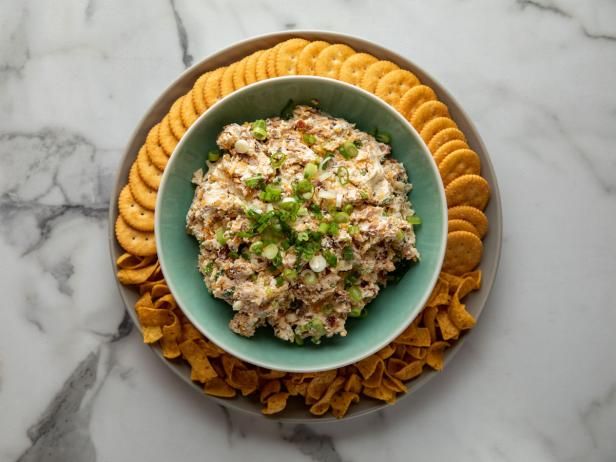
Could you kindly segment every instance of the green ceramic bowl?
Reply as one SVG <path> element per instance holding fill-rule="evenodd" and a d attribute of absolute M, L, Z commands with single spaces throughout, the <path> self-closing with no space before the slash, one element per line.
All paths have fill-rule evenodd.
<path fill-rule="evenodd" d="M 443 261 L 447 231 L 447 210 L 443 187 L 435 164 L 426 146 L 410 124 L 392 108 L 375 96 L 356 87 L 332 79 L 303 76 L 290 76 L 266 80 L 243 88 L 224 98 L 206 112 L 192 125 L 176 148 L 165 170 L 158 193 L 155 222 L 158 255 L 165 278 L 180 307 L 193 324 L 210 340 L 228 352 L 247 362 L 267 368 L 295 372 L 326 370 L 344 366 L 360 360 L 384 347 L 403 331 L 422 309 L 435 283 Z M 348 335 L 325 340 L 319 345 L 306 344 L 301 347 L 277 339 L 269 327 L 260 328 L 253 338 L 245 338 L 233 333 L 227 325 L 234 313 L 230 305 L 210 295 L 197 268 L 198 244 L 194 238 L 186 233 L 185 219 L 194 194 L 194 186 L 191 182 L 193 172 L 204 167 L 208 150 L 214 149 L 217 135 L 226 124 L 277 116 L 290 98 L 299 103 L 317 98 L 322 109 L 330 114 L 355 123 L 360 130 L 369 131 L 376 127 L 392 134 L 392 155 L 404 164 L 413 187 L 410 197 L 416 211 L 424 222 L 416 228 L 417 246 L 421 254 L 421 262 L 412 266 L 399 283 L 385 288 L 368 307 L 368 317 L 347 320 Z"/>

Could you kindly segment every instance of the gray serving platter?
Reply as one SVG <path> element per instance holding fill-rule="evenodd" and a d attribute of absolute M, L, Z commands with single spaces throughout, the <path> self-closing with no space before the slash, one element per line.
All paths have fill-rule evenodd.
<path fill-rule="evenodd" d="M 117 257 L 123 253 L 114 236 L 114 224 L 118 215 L 117 198 L 123 186 L 127 183 L 129 170 L 150 128 L 161 120 L 176 99 L 190 90 L 196 80 L 202 73 L 230 64 L 259 49 L 271 47 L 279 42 L 293 37 L 347 44 L 359 52 L 369 53 L 381 59 L 391 61 L 412 72 L 425 84 L 431 87 L 448 107 L 451 115 L 467 138 L 468 145 L 479 155 L 482 165 L 482 175 L 490 184 L 492 195 L 485 212 L 489 220 L 490 228 L 484 240 L 484 251 L 480 268 L 483 274 L 481 289 L 469 295 L 465 301 L 469 311 L 478 319 L 485 306 L 496 275 L 501 253 L 502 227 L 501 199 L 495 173 L 486 148 L 475 126 L 456 100 L 443 86 L 424 70 L 411 61 L 373 42 L 350 35 L 318 30 L 295 30 L 267 34 L 240 41 L 209 56 L 185 71 L 172 83 L 151 106 L 133 132 L 119 165 L 112 193 L 109 213 L 108 234 L 113 269 Z M 267 417 L 261 413 L 262 406 L 257 400 L 240 396 L 233 399 L 222 399 L 203 394 L 201 386 L 190 380 L 190 369 L 186 364 L 165 360 L 158 346 L 149 347 L 165 364 L 195 391 L 225 407 L 269 419 L 290 423 L 310 423 L 340 421 L 329 415 L 317 417 L 310 414 L 307 407 L 301 401 L 291 398 L 286 409 L 278 415 Z M 396 404 L 387 404 L 363 396 L 359 403 L 351 406 L 344 420 L 365 415 Z M 123 286 L 118 281 L 118 288 L 126 308 L 134 323 L 139 326 L 134 307 L 138 294 L 134 288 Z M 398 398 L 398 402 L 413 395 L 416 390 L 438 376 L 437 371 L 427 371 L 408 384 L 410 391 Z M 450 362 L 466 340 L 468 333 L 459 339 L 454 346 L 445 352 L 445 366 Z M 474 329 L 481 328 L 479 323 Z"/>

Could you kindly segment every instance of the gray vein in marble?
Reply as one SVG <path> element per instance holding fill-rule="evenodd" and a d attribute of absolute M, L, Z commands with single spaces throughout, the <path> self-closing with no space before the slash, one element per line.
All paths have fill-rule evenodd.
<path fill-rule="evenodd" d="M 95 8 L 95 0 L 88 0 L 88 2 L 85 9 L 85 17 L 86 21 L 90 21 L 92 18 L 94 14 Z"/>
<path fill-rule="evenodd" d="M 171 7 L 173 12 L 175 22 L 177 30 L 178 38 L 182 53 L 182 61 L 185 68 L 191 67 L 193 60 L 193 56 L 188 53 L 188 47 L 189 45 L 187 32 L 185 26 L 177 9 L 176 4 L 176 0 L 170 0 Z"/>
<path fill-rule="evenodd" d="M 89 354 L 76 368 L 46 409 L 37 423 L 28 429 L 27 435 L 33 444 L 18 458 L 17 462 L 44 461 L 55 462 L 77 460 L 87 462 L 96 460 L 95 449 L 87 428 L 89 419 L 89 409 L 82 409 L 81 406 L 87 391 L 92 388 L 96 381 L 97 367 L 100 355 L 98 351 Z"/>
<path fill-rule="evenodd" d="M 51 268 L 50 273 L 57 283 L 59 292 L 68 296 L 72 296 L 73 290 L 69 283 L 70 278 L 74 275 L 74 266 L 70 258 L 67 257 L 62 259 L 58 264 Z"/>
<path fill-rule="evenodd" d="M 592 442 L 593 448 L 598 448 L 599 444 L 597 435 L 591 424 L 592 421 L 599 412 L 605 408 L 614 405 L 616 402 L 616 382 L 608 390 L 605 396 L 599 399 L 593 399 L 580 413 L 580 419 L 584 427 L 588 432 Z"/>
<path fill-rule="evenodd" d="M 285 440 L 295 445 L 302 454 L 309 456 L 313 460 L 319 462 L 341 462 L 342 460 L 335 447 L 332 437 L 322 434 L 318 434 L 309 427 L 303 424 L 294 427 L 293 432 L 289 437 L 284 437 Z"/>
<path fill-rule="evenodd" d="M 542 11 L 554 14 L 563 18 L 576 20 L 575 16 L 552 3 L 548 4 L 533 0 L 516 0 L 516 4 L 523 10 L 529 7 Z M 616 36 L 605 34 L 600 34 L 592 32 L 588 29 L 588 27 L 578 21 L 578 24 L 584 36 L 590 39 L 597 40 L 616 41 Z"/>
<path fill-rule="evenodd" d="M 15 26 L 14 30 L 9 36 L 8 43 L 2 47 L 2 57 L 0 67 L 0 84 L 11 74 L 21 77 L 24 69 L 31 56 L 28 44 L 27 33 L 25 26 L 27 15 L 27 10 L 24 6 L 19 22 Z"/>

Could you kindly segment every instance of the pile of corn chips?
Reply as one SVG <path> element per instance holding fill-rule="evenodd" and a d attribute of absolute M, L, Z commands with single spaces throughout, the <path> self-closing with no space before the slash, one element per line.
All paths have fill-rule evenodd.
<path fill-rule="evenodd" d="M 415 75 L 392 62 L 380 60 L 371 54 L 357 52 L 346 45 L 292 38 L 268 49 L 260 50 L 230 65 L 207 72 L 199 77 L 190 91 L 176 100 L 159 123 L 152 127 L 130 171 L 128 182 L 118 198 L 119 214 L 115 225 L 116 239 L 126 252 L 117 259 L 117 277 L 122 284 L 134 286 L 141 295 L 135 305 L 145 343 L 159 345 L 165 358 L 186 361 L 191 367 L 191 379 L 203 385 L 204 392 L 217 397 L 232 398 L 238 394 L 260 402 L 264 414 L 271 415 L 283 412 L 289 399 L 302 399 L 312 415 L 320 416 L 329 412 L 337 418 L 343 417 L 351 406 L 363 397 L 393 403 L 398 395 L 407 391 L 408 382 L 420 376 L 425 368 L 441 370 L 444 364 L 443 353 L 476 321 L 461 302 L 469 293 L 481 287 L 481 271 L 477 269 L 483 252 L 482 240 L 488 230 L 488 221 L 483 211 L 490 199 L 490 187 L 482 176 L 479 156 L 467 145 L 465 136 L 450 117 L 448 109 L 429 86 L 423 85 Z M 414 126 L 428 146 L 438 166 L 445 188 L 448 206 L 449 230 L 444 265 L 426 307 L 404 332 L 389 345 L 362 361 L 339 369 L 312 373 L 291 373 L 263 369 L 243 362 L 222 350 L 205 338 L 188 320 L 177 305 L 165 282 L 157 260 L 154 233 L 154 209 L 161 176 L 169 157 L 180 139 L 197 117 L 225 95 L 248 84 L 268 78 L 293 74 L 316 75 L 342 80 L 372 92 L 393 106 Z"/>

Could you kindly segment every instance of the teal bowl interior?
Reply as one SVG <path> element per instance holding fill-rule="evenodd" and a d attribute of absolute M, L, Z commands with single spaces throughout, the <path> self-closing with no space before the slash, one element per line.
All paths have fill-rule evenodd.
<path fill-rule="evenodd" d="M 407 121 L 388 105 L 373 95 L 355 87 L 335 80 L 316 77 L 297 76 L 266 80 L 246 87 L 229 95 L 203 114 L 185 134 L 168 163 L 159 190 L 156 211 L 156 234 L 158 253 L 164 275 L 172 293 L 185 314 L 203 334 L 220 347 L 241 359 L 262 367 L 293 372 L 303 372 L 332 369 L 355 362 L 377 351 L 393 340 L 421 311 L 435 283 L 443 260 L 447 229 L 445 196 L 438 171 L 424 143 Z M 253 338 L 245 338 L 233 333 L 227 326 L 234 313 L 230 305 L 210 295 L 197 268 L 198 246 L 196 239 L 186 233 L 186 215 L 192 201 L 195 187 L 190 181 L 194 171 L 204 167 L 208 150 L 215 148 L 217 135 L 226 124 L 277 116 L 290 98 L 299 103 L 319 99 L 321 110 L 354 123 L 360 130 L 369 131 L 377 127 L 392 134 L 392 155 L 403 163 L 413 186 L 410 196 L 413 207 L 424 223 L 416 227 L 417 247 L 421 255 L 420 263 L 414 264 L 399 282 L 384 289 L 368 307 L 368 317 L 348 319 L 348 336 L 328 339 L 319 345 L 306 344 L 300 347 L 277 339 L 269 327 L 260 328 Z"/>

